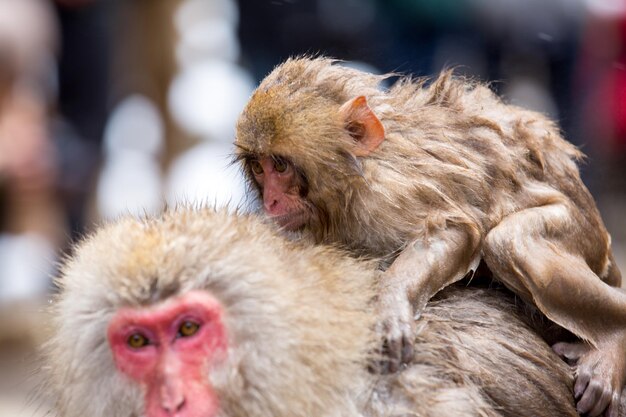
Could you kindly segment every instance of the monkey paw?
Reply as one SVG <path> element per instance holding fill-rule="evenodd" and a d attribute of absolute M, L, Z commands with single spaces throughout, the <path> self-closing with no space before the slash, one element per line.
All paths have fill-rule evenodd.
<path fill-rule="evenodd" d="M 573 343 L 558 342 L 551 348 L 571 365 L 576 365 L 576 380 L 574 388 L 574 395 L 577 402 L 576 406 L 579 413 L 592 417 L 603 415 L 607 417 L 618 417 L 621 392 L 624 386 L 625 372 L 625 361 L 622 343 L 604 345 L 597 349 L 583 342 Z"/>
<path fill-rule="evenodd" d="M 399 303 L 397 299 L 394 304 L 388 304 L 379 311 L 379 319 L 377 327 L 377 332 L 382 341 L 382 354 L 377 367 L 377 370 L 382 373 L 390 373 L 398 371 L 402 366 L 411 362 L 414 354 L 413 346 L 414 342 L 414 320 L 412 312 L 412 307 L 407 299 Z"/>

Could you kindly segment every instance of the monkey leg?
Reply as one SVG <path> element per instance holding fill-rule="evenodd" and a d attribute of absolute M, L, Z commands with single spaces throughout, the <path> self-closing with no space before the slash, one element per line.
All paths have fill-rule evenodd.
<path fill-rule="evenodd" d="M 521 296 L 534 304 L 550 319 L 578 336 L 586 342 L 578 345 L 564 344 L 555 345 L 556 352 L 577 362 L 575 393 L 578 411 L 593 416 L 600 415 L 606 408 L 608 417 L 617 416 L 620 395 L 626 381 L 626 293 L 603 282 L 589 267 L 582 253 L 573 253 L 575 239 L 593 239 L 594 234 L 586 232 L 582 226 L 578 225 L 566 206 L 558 204 L 528 209 L 507 217 L 486 236 L 483 246 L 483 257 L 495 276 Z M 619 272 L 616 268 L 612 275 L 607 277 L 609 282 L 619 282 Z"/>

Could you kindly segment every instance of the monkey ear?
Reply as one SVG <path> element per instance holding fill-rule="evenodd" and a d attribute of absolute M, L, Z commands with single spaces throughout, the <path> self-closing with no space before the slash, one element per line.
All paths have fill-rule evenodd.
<path fill-rule="evenodd" d="M 356 141 L 356 146 L 353 152 L 356 156 L 366 156 L 378 148 L 385 138 L 385 133 L 383 125 L 367 104 L 367 99 L 363 96 L 359 96 L 343 104 L 340 109 L 340 113 L 343 118 L 347 130 L 352 137 Z"/>

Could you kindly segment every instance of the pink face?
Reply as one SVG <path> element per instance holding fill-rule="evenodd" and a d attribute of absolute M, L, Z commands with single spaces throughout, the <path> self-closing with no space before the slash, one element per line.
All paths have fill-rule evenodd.
<path fill-rule="evenodd" d="M 278 157 L 263 157 L 249 162 L 255 180 L 262 190 L 264 211 L 275 221 L 287 230 L 297 230 L 305 224 L 308 218 L 308 212 L 300 193 L 301 184 L 292 164 Z"/>
<path fill-rule="evenodd" d="M 143 387 L 145 394 L 145 417 L 214 417 L 218 410 L 218 399 L 208 381 L 207 373 L 211 365 L 223 358 L 227 347 L 226 330 L 222 321 L 223 309 L 220 303 L 207 292 L 195 291 L 159 305 L 146 308 L 123 308 L 116 313 L 108 328 L 108 339 L 117 368 Z"/>

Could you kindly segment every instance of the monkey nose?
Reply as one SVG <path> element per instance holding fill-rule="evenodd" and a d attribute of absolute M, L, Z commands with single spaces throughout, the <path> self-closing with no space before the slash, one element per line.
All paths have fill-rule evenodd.
<path fill-rule="evenodd" d="M 174 399 L 163 399 L 162 404 L 163 410 L 165 411 L 167 416 L 171 416 L 173 417 L 177 415 L 181 411 L 185 405 L 185 397 L 181 396 Z"/>
<path fill-rule="evenodd" d="M 185 405 L 185 397 L 180 386 L 173 384 L 171 385 L 167 384 L 162 390 L 161 397 L 161 407 L 165 412 L 167 416 L 175 416 L 182 410 Z"/>
<path fill-rule="evenodd" d="M 277 203 L 274 199 L 274 201 L 266 201 L 264 204 L 264 208 L 266 212 L 272 214 L 272 212 Z"/>
<path fill-rule="evenodd" d="M 273 212 L 276 208 L 278 204 L 278 199 L 277 199 L 272 196 L 267 196 L 266 198 L 265 196 L 263 203 L 265 211 L 270 214 L 274 214 Z"/>

